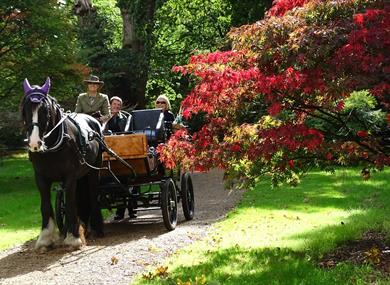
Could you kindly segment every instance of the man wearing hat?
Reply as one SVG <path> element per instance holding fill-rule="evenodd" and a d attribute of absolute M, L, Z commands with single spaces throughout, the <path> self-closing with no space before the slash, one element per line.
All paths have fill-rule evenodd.
<path fill-rule="evenodd" d="M 110 109 L 108 96 L 104 94 L 99 92 L 104 83 L 104 82 L 99 80 L 99 77 L 94 75 L 90 75 L 88 79 L 84 80 L 87 85 L 87 92 L 79 94 L 76 105 L 75 112 L 78 113 L 83 113 L 88 114 L 98 119 L 102 123 L 106 122 L 110 117 Z"/>

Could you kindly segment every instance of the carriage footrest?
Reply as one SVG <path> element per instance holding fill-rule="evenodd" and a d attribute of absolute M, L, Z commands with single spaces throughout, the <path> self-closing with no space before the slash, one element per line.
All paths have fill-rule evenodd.
<path fill-rule="evenodd" d="M 141 208 L 136 208 L 133 210 L 138 211 L 146 211 L 157 210 L 161 210 L 161 207 L 139 207 Z"/>

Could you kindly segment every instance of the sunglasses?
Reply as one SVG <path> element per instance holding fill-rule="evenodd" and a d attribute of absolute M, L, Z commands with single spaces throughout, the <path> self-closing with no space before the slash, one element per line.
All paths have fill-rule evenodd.
<path fill-rule="evenodd" d="M 164 101 L 156 101 L 156 104 L 166 104 L 166 102 Z"/>

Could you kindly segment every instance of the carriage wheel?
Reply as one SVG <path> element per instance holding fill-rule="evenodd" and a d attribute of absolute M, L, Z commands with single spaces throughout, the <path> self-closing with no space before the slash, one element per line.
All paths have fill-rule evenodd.
<path fill-rule="evenodd" d="M 183 212 L 186 219 L 187 220 L 192 220 L 194 216 L 195 201 L 194 198 L 193 186 L 191 177 L 189 173 L 183 173 L 181 177 L 181 195 Z"/>
<path fill-rule="evenodd" d="M 61 235 L 65 236 L 65 205 L 64 190 L 61 188 L 56 191 L 55 211 L 56 220 L 57 226 Z"/>
<path fill-rule="evenodd" d="M 175 185 L 172 179 L 170 177 L 168 180 L 164 182 L 161 186 L 161 206 L 163 219 L 165 227 L 169 230 L 172 230 L 176 228 L 178 216 L 177 211 L 177 195 Z"/>

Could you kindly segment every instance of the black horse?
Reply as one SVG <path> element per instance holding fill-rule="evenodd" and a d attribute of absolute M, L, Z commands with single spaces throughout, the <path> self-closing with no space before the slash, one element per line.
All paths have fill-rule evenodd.
<path fill-rule="evenodd" d="M 78 249 L 83 243 L 79 233 L 80 221 L 99 236 L 103 235 L 103 219 L 98 203 L 98 183 L 99 174 L 97 169 L 102 163 L 102 150 L 98 140 L 101 135 L 101 127 L 98 121 L 92 117 L 84 114 L 64 114 L 54 98 L 48 95 L 50 87 L 50 79 L 48 78 L 43 86 L 31 86 L 26 78 L 23 84 L 25 94 L 21 103 L 22 118 L 26 129 L 28 142 L 29 157 L 32 163 L 35 174 L 35 180 L 40 192 L 41 204 L 42 226 L 40 235 L 34 248 L 44 251 L 53 246 L 60 240 L 56 226 L 53 209 L 51 202 L 51 187 L 53 182 L 60 182 L 65 192 L 65 215 L 64 244 Z"/>

